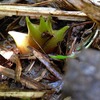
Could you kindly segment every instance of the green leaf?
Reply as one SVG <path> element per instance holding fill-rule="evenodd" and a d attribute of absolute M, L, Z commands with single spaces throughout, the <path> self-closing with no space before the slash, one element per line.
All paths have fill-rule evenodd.
<path fill-rule="evenodd" d="M 42 38 L 41 37 L 41 33 L 39 29 L 39 25 L 34 25 L 36 24 L 31 23 L 28 17 L 26 17 L 26 21 L 28 29 L 29 42 L 31 39 L 31 45 L 32 43 L 37 45 L 39 46 L 43 45 L 43 44 L 45 40 Z M 34 42 L 32 42 L 32 41 L 33 41 Z"/>
<path fill-rule="evenodd" d="M 51 24 L 52 19 L 51 16 L 49 16 L 46 21 L 46 27 L 49 33 L 52 34 L 53 29 L 52 28 L 52 22 Z"/>
<path fill-rule="evenodd" d="M 48 40 L 44 48 L 45 51 L 53 50 L 56 46 L 57 47 L 58 42 L 61 42 L 64 38 L 65 33 L 64 35 L 65 31 L 70 27 L 68 26 L 63 27 L 62 29 L 53 31 L 54 35 L 53 36 L 50 40 Z"/>
<path fill-rule="evenodd" d="M 40 18 L 40 22 L 39 29 L 41 32 L 42 33 L 47 31 L 46 23 L 45 19 L 41 16 Z"/>
<path fill-rule="evenodd" d="M 67 58 L 74 58 L 75 56 L 76 55 L 72 54 L 68 56 L 60 55 L 55 55 L 57 56 L 53 55 L 49 55 L 52 59 L 59 60 L 63 60 Z"/>
<path fill-rule="evenodd" d="M 26 16 L 26 21 L 28 29 L 28 34 L 32 36 L 36 39 L 39 37 L 40 37 L 41 34 L 40 33 L 38 27 L 38 25 L 36 25 L 30 22 L 29 18 L 27 17 Z"/>
<path fill-rule="evenodd" d="M 64 35 L 65 31 L 70 27 L 68 26 L 66 26 L 64 27 L 59 30 L 55 31 L 56 42 L 57 41 L 62 41 L 64 37 L 65 33 Z"/>

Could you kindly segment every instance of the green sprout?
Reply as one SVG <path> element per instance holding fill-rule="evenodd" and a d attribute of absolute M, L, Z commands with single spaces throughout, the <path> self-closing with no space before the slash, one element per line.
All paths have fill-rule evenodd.
<path fill-rule="evenodd" d="M 15 32 L 13 35 L 13 32 L 9 32 L 9 33 L 14 39 L 17 45 L 17 46 L 21 52 L 21 53 L 26 54 L 28 54 L 26 53 L 30 51 L 26 48 L 29 46 L 33 47 L 43 52 L 48 53 L 54 52 L 54 50 L 58 45 L 58 43 L 62 41 L 64 38 L 66 30 L 70 27 L 69 26 L 65 26 L 62 28 L 58 30 L 53 30 L 52 25 L 52 20 L 51 22 L 52 18 L 49 16 L 46 20 L 45 18 L 41 16 L 40 18 L 40 22 L 39 26 L 38 24 L 35 24 L 31 23 L 31 22 L 27 16 L 26 18 L 26 22 L 28 30 L 28 34 L 25 34 L 23 39 L 24 39 L 26 40 L 21 40 L 23 41 L 27 42 L 22 44 L 24 45 L 18 45 L 22 43 L 21 42 L 20 40 L 20 43 L 17 42 L 19 42 L 18 39 L 16 39 Z M 20 38 L 20 33 L 19 36 Z"/>

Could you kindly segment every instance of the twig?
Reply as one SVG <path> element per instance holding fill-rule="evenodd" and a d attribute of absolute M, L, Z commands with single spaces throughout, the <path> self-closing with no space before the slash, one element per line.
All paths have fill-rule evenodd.
<path fill-rule="evenodd" d="M 10 61 L 11 61 L 16 64 L 15 75 L 16 82 L 17 81 L 21 80 L 20 79 L 22 68 L 22 66 L 20 60 L 17 55 L 13 53 L 11 57 L 10 56 Z"/>
<path fill-rule="evenodd" d="M 56 66 L 51 62 L 50 61 L 46 56 L 34 49 L 32 49 L 34 56 L 36 56 L 36 58 L 38 58 L 46 67 L 51 73 L 59 79 L 62 79 L 62 75 L 60 71 L 57 67 L 58 66 Z M 31 48 L 30 47 L 30 49 L 31 49 Z"/>
<path fill-rule="evenodd" d="M 50 88 L 49 87 L 38 82 L 32 79 L 30 79 L 30 78 L 23 75 L 20 77 L 20 82 L 25 86 L 29 88 L 31 88 L 37 90 L 42 90 Z M 0 65 L 0 73 L 10 78 L 14 79 L 15 78 L 15 74 L 14 70 L 8 68 L 4 68 L 6 67 Z"/>
<path fill-rule="evenodd" d="M 58 10 L 55 8 L 42 7 L 38 7 L 26 6 L 20 6 L 16 5 L 18 6 L 13 5 L 9 5 L 5 4 L 7 5 L 1 4 L 0 5 L 0 15 L 9 16 L 15 15 L 18 16 L 29 16 L 33 18 L 40 18 L 41 15 L 45 17 L 48 17 L 50 15 L 54 17 L 56 17 L 61 20 L 65 20 L 80 21 L 84 21 L 88 19 L 89 18 L 85 15 L 87 14 L 85 14 L 80 11 L 66 11 Z"/>
<path fill-rule="evenodd" d="M 69 55 L 72 54 L 73 51 L 75 47 L 74 46 L 76 42 L 77 38 L 75 37 L 72 43 L 71 48 L 69 51 L 68 55 L 69 53 Z"/>
<path fill-rule="evenodd" d="M 43 1 L 32 4 L 32 6 L 42 6 L 47 5 L 54 2 L 55 1 L 57 0 L 45 0 L 47 1 Z"/>

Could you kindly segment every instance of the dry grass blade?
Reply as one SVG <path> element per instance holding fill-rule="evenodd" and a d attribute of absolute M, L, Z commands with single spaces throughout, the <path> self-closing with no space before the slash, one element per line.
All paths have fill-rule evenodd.
<path fill-rule="evenodd" d="M 42 96 L 46 93 L 43 91 L 36 91 L 38 92 L 34 91 L 20 91 L 17 90 L 13 91 L 0 91 L 0 97 L 11 97 L 24 98 L 39 98 L 44 97 Z"/>
<path fill-rule="evenodd" d="M 4 5 L 0 4 L 0 15 L 9 16 L 15 15 L 18 16 L 29 16 L 33 18 L 40 18 L 41 15 L 45 17 L 48 17 L 50 15 L 54 17 L 56 17 L 61 20 L 65 20 L 80 21 L 84 21 L 88 19 L 88 17 L 86 16 L 87 15 L 79 11 L 66 11 L 58 10 L 55 8 L 42 7 L 38 7 L 26 6 L 7 5 L 8 4 Z"/>

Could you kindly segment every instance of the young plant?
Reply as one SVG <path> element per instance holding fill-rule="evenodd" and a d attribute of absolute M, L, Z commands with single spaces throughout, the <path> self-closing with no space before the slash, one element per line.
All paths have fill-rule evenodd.
<path fill-rule="evenodd" d="M 30 46 L 35 48 L 41 51 L 46 53 L 50 53 L 54 51 L 54 50 L 57 46 L 58 42 L 61 42 L 64 38 L 65 32 L 69 27 L 70 26 L 66 26 L 62 28 L 59 30 L 53 30 L 52 28 L 51 17 L 49 16 L 46 21 L 41 15 L 40 19 L 40 23 L 39 25 L 31 23 L 28 17 L 26 17 L 26 22 L 28 30 L 28 34 L 20 33 L 16 35 L 14 34 L 18 32 L 9 31 L 9 33 L 14 39 L 18 48 L 22 54 L 26 54 L 29 53 L 29 49 L 26 47 Z M 21 39 L 19 40 L 21 41 L 18 40 L 20 36 Z M 21 37 L 22 36 L 22 39 Z"/>

